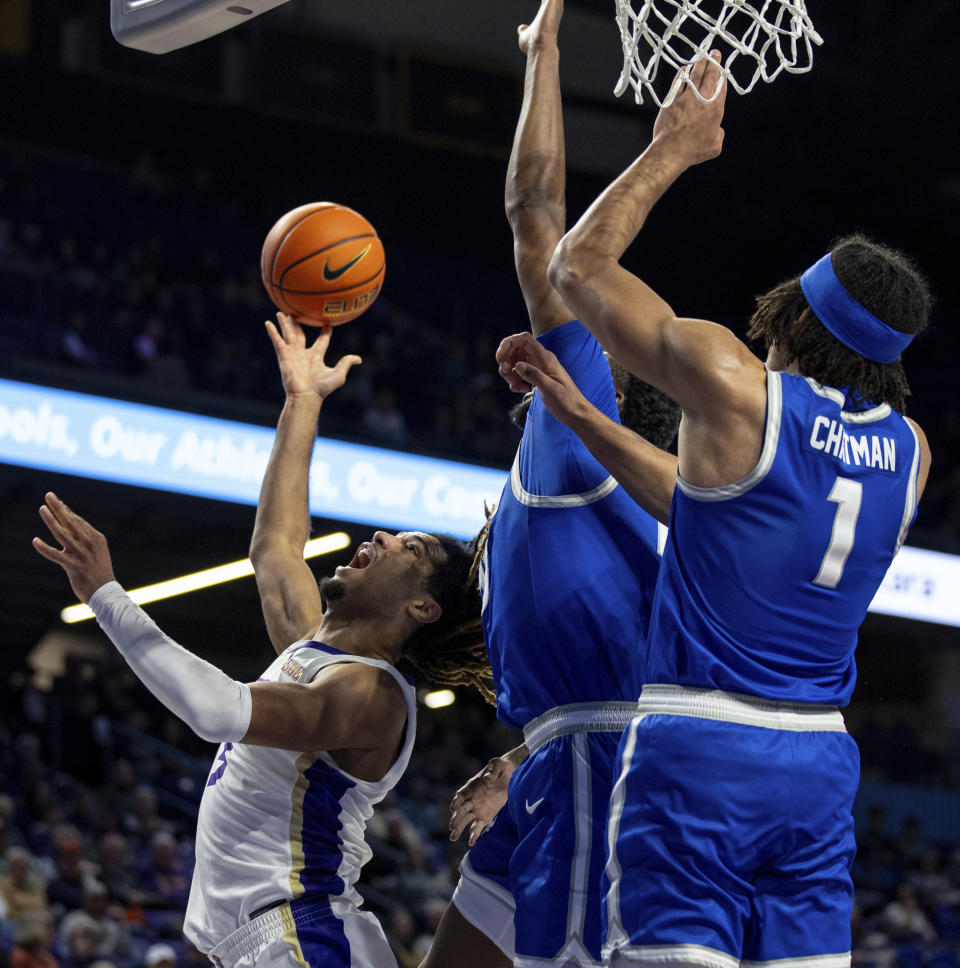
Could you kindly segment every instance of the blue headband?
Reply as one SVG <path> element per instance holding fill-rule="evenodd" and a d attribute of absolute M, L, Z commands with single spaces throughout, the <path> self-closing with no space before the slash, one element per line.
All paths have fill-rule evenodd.
<path fill-rule="evenodd" d="M 805 271 L 801 277 L 801 287 L 811 309 L 823 326 L 845 345 L 867 359 L 880 363 L 894 363 L 913 339 L 913 335 L 895 330 L 884 323 L 856 301 L 838 280 L 832 265 L 832 254 L 828 253 Z"/>

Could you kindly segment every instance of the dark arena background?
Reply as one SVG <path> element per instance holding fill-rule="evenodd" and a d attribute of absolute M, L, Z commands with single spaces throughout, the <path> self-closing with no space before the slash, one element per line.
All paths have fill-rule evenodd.
<path fill-rule="evenodd" d="M 307 201 L 332 200 L 357 208 L 379 229 L 388 257 L 384 291 L 370 312 L 334 334 L 333 353 L 360 352 L 365 362 L 325 407 L 319 431 L 332 439 L 507 470 L 517 439 L 505 415 L 512 398 L 496 376 L 493 353 L 500 338 L 527 327 L 502 206 L 506 159 L 519 108 L 523 65 L 514 32 L 537 8 L 528 0 L 295 0 L 220 36 L 162 57 L 125 49 L 110 36 L 107 2 L 0 0 L 0 606 L 0 791 L 0 966 L 32 906 L 53 912 L 52 949 L 61 965 L 136 968 L 156 942 L 171 944 L 180 965 L 205 963 L 180 939 L 196 809 L 212 753 L 141 688 L 90 623 L 64 625 L 58 613 L 73 601 L 63 574 L 30 549 L 44 492 L 52 489 L 109 536 L 119 580 L 131 588 L 247 556 L 252 505 L 65 472 L 57 457 L 56 404 L 14 402 L 10 381 L 272 428 L 282 403 L 280 384 L 262 323 L 271 310 L 258 276 L 261 239 L 280 214 Z M 940 553 L 901 573 L 894 591 L 914 618 L 870 613 L 857 651 L 860 682 L 846 719 L 861 748 L 854 964 L 943 968 L 960 964 L 960 570 L 960 443 L 960 401 L 955 332 L 960 302 L 960 130 L 956 101 L 960 37 L 956 0 L 810 0 L 809 12 L 824 40 L 809 75 L 788 76 L 727 102 L 724 155 L 686 175 L 658 206 L 625 260 L 685 315 L 716 319 L 743 336 L 755 295 L 818 259 L 834 237 L 858 229 L 915 256 L 937 296 L 933 327 L 905 355 L 913 391 L 909 411 L 929 434 L 934 467 L 908 546 Z M 462 847 L 446 840 L 447 805 L 455 787 L 516 740 L 475 697 L 463 694 L 445 708 L 424 709 L 412 767 L 369 826 L 374 855 L 360 883 L 405 968 L 417 965 L 453 888 Z M 569 220 L 647 144 L 655 111 L 611 95 L 622 61 L 609 0 L 568 0 L 560 41 L 566 116 Z M 252 577 L 147 606 L 165 631 L 237 677 L 255 678 L 271 658 Z M 382 493 L 360 520 L 315 516 L 314 534 L 346 530 L 353 546 L 381 523 Z M 142 443 L 108 436 L 101 447 L 128 458 Z M 317 560 L 319 574 L 350 559 L 346 550 Z M 13 443 L 34 447 L 26 461 L 7 456 Z"/>

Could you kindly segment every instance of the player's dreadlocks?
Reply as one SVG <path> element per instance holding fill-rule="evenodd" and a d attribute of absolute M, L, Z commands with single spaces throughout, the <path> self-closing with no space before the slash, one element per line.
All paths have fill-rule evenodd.
<path fill-rule="evenodd" d="M 680 406 L 664 393 L 629 372 L 617 359 L 607 356 L 616 389 L 622 396 L 622 403 L 620 407 L 620 419 L 622 424 L 662 450 L 667 450 L 676 436 L 681 416 Z"/>
<path fill-rule="evenodd" d="M 676 436 L 681 414 L 679 405 L 659 390 L 630 373 L 617 360 L 607 355 L 616 390 L 622 397 L 620 412 L 621 423 L 660 449 L 667 450 Z M 509 417 L 516 426 L 523 429 L 533 393 L 524 394 L 524 398 L 509 411 Z"/>
<path fill-rule="evenodd" d="M 427 583 L 427 589 L 441 608 L 441 616 L 436 622 L 421 626 L 405 644 L 402 656 L 435 686 L 449 686 L 474 685 L 488 703 L 495 704 L 492 673 L 483 638 L 480 593 L 477 585 L 475 563 L 478 552 L 479 536 L 467 545 L 447 535 L 436 535 L 447 555 L 446 561 L 434 569 Z"/>
<path fill-rule="evenodd" d="M 798 276 L 782 283 L 764 295 L 757 297 L 757 308 L 750 322 L 748 338 L 763 340 L 767 349 L 775 342 L 788 362 L 796 362 L 800 374 L 831 386 L 850 387 L 855 399 L 876 404 L 887 403 L 899 413 L 903 413 L 910 389 L 900 360 L 887 364 L 870 361 L 843 344 L 826 329 L 811 311 L 802 321 L 796 322 L 808 306 Z M 874 242 L 859 233 L 838 240 L 832 247 L 832 262 L 837 278 L 854 299 L 890 327 L 904 333 L 920 333 L 926 328 L 932 300 L 926 281 L 911 260 L 903 254 Z"/>

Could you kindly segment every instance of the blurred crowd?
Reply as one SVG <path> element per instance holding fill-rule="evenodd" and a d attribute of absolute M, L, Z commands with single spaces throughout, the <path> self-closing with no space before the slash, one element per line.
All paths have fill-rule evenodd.
<path fill-rule="evenodd" d="M 181 967 L 208 963 L 180 935 L 191 876 L 196 811 L 214 753 L 148 696 L 120 658 L 112 654 L 101 660 L 72 659 L 50 689 L 38 689 L 29 675 L 20 671 L 0 688 L 5 713 L 0 737 L 0 967 L 133 968 L 156 965 L 159 952 Z M 454 889 L 464 845 L 449 843 L 447 805 L 456 788 L 494 754 L 518 743 L 516 735 L 495 723 L 491 709 L 466 697 L 448 710 L 421 710 L 416 749 L 405 781 L 378 806 L 367 831 L 375 857 L 364 869 L 359 887 L 369 907 L 382 919 L 402 968 L 418 965 Z"/>
<path fill-rule="evenodd" d="M 275 365 L 260 324 L 272 310 L 260 281 L 258 260 L 263 234 L 279 213 L 267 197 L 249 199 L 202 165 L 176 173 L 163 169 L 147 150 L 129 168 L 47 155 L 23 146 L 0 145 L 0 359 L 56 361 L 89 382 L 105 376 L 130 379 L 133 394 L 165 394 L 204 393 L 239 402 L 274 402 L 280 394 Z M 499 465 L 509 464 L 517 439 L 504 415 L 514 400 L 495 374 L 493 354 L 500 338 L 527 326 L 513 273 L 485 270 L 448 254 L 412 252 L 390 245 L 384 293 L 360 321 L 337 331 L 332 353 L 358 352 L 365 360 L 328 404 L 325 425 L 329 434 L 387 446 Z M 937 356 L 921 348 L 914 353 L 913 383 L 927 386 L 910 409 L 928 432 L 936 462 L 914 534 L 921 544 L 946 550 L 960 549 L 960 468 L 948 459 L 960 444 L 960 411 L 953 389 L 941 379 L 926 381 L 922 366 L 936 366 Z"/>
<path fill-rule="evenodd" d="M 201 175 L 189 189 L 177 183 L 176 207 L 168 204 L 169 182 L 145 155 L 129 173 L 79 167 L 0 147 L 0 349 L 5 356 L 57 361 L 94 378 L 103 375 L 135 379 L 138 390 L 176 394 L 194 390 L 240 401 L 274 401 L 280 392 L 275 363 L 261 321 L 273 312 L 258 275 L 262 225 L 254 216 L 219 208 L 205 194 Z M 411 284 L 416 271 L 404 271 L 405 254 L 394 246 L 388 256 L 387 291 L 358 323 L 337 331 L 331 354 L 359 353 L 364 359 L 342 391 L 331 397 L 324 422 L 330 432 L 394 448 L 408 448 L 496 464 L 509 463 L 516 440 L 504 415 L 513 399 L 495 374 L 494 351 L 501 337 L 525 326 L 525 319 L 472 321 L 471 313 L 483 314 L 483 301 L 474 295 L 487 284 L 463 265 L 455 283 L 450 271 L 437 271 L 430 303 L 443 318 L 410 313 L 391 293 Z"/>
<path fill-rule="evenodd" d="M 65 673 L 43 689 L 23 670 L 0 685 L 0 700 L 6 713 L 0 731 L 0 965 L 15 968 L 127 968 L 203 965 L 206 960 L 181 938 L 182 919 L 191 877 L 196 810 L 214 753 L 151 698 L 113 652 L 100 659 L 69 658 Z M 455 789 L 494 755 L 516 745 L 517 735 L 496 722 L 491 709 L 467 694 L 450 708 L 420 711 L 416 749 L 405 779 L 376 809 L 367 834 L 375 856 L 364 869 L 359 886 L 368 906 L 381 918 L 401 968 L 418 966 L 453 890 L 465 845 L 448 841 L 448 803 Z M 856 864 L 855 963 L 878 968 L 906 965 L 954 968 L 960 964 L 960 843 L 928 843 L 919 820 L 909 819 L 899 831 L 888 831 L 884 809 L 877 805 L 858 836 L 860 848 Z"/>

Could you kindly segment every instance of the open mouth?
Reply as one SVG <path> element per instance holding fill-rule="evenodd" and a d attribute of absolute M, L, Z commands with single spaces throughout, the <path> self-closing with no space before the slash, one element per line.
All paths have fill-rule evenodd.
<path fill-rule="evenodd" d="M 347 567 L 359 570 L 367 568 L 372 563 L 373 558 L 370 552 L 370 548 L 369 544 L 365 543 L 358 547 L 357 551 Z"/>

